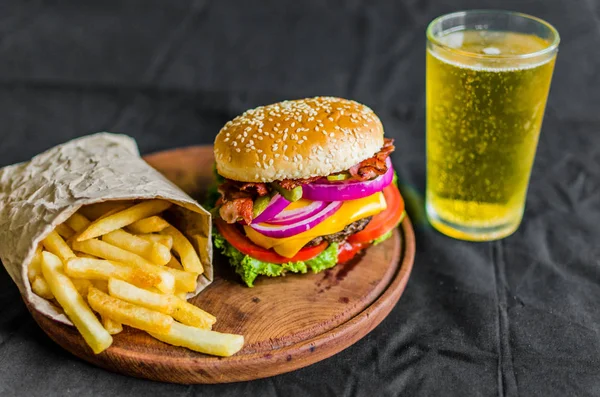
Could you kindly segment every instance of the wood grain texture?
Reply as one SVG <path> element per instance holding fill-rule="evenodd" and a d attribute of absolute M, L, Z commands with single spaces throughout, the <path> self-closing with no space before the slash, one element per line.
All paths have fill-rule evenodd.
<path fill-rule="evenodd" d="M 256 281 L 254 289 L 245 287 L 228 265 L 225 257 L 215 254 L 215 280 L 204 292 L 189 301 L 217 316 L 216 331 L 244 334 L 246 342 L 244 348 L 233 357 L 221 358 L 204 355 L 182 348 L 170 346 L 154 339 L 144 332 L 126 327 L 122 333 L 115 336 L 113 345 L 103 353 L 95 356 L 74 328 L 53 321 L 29 307 L 34 318 L 43 330 L 58 344 L 75 355 L 89 362 L 112 371 L 153 380 L 178 383 L 223 383 L 263 378 L 298 369 L 329 357 L 354 343 L 367 334 L 385 318 L 399 299 L 407 283 L 414 259 L 415 243 L 410 219 L 406 218 L 390 240 L 368 250 L 355 260 L 318 274 L 292 275 L 275 278 L 262 278 Z M 212 146 L 178 149 L 146 156 L 148 162 L 194 197 L 199 198 L 212 181 Z"/>

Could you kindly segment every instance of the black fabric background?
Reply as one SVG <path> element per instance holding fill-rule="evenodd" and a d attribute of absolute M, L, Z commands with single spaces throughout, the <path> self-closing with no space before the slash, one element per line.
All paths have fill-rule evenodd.
<path fill-rule="evenodd" d="M 358 396 L 471 396 L 535 396 L 600 395 L 600 75 L 600 2 L 596 0 L 544 1 L 457 0 L 353 1 L 267 1 L 263 2 L 123 0 L 46 2 L 13 0 L 0 2 L 0 166 L 26 160 L 36 153 L 75 137 L 104 129 L 134 135 L 143 153 L 188 145 L 210 143 L 222 124 L 247 108 L 285 99 L 317 95 L 335 95 L 357 99 L 371 106 L 382 118 L 388 135 L 397 139 L 397 150 L 393 158 L 417 233 L 416 264 L 405 293 L 388 318 L 368 336 L 335 357 L 292 373 L 253 382 L 210 386 L 178 386 L 129 378 L 92 367 L 58 348 L 33 322 L 8 274 L 0 266 L 0 396 L 40 395 L 299 396 L 315 395 Z M 497 243 L 470 243 L 453 240 L 432 230 L 423 218 L 424 166 L 424 89 L 425 27 L 432 18 L 457 9 L 502 8 L 532 13 L 553 23 L 561 33 L 562 40 L 530 187 L 523 225 L 514 235 Z"/>

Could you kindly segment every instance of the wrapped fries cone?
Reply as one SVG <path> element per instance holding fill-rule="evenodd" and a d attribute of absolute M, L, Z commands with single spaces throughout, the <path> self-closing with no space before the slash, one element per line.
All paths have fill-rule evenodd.
<path fill-rule="evenodd" d="M 198 280 L 198 288 L 188 298 L 197 294 L 213 280 L 210 214 L 194 200 L 141 159 L 135 141 L 127 136 L 108 133 L 99 133 L 68 142 L 38 155 L 29 161 L 0 169 L 0 259 L 22 294 L 33 307 L 53 319 L 68 324 L 72 324 L 60 308 L 33 293 L 27 275 L 28 267 L 34 256 L 39 242 L 84 205 L 113 200 L 158 199 L 167 200 L 175 204 L 169 211 L 172 216 L 169 220 L 188 238 L 199 255 L 204 269 Z"/>

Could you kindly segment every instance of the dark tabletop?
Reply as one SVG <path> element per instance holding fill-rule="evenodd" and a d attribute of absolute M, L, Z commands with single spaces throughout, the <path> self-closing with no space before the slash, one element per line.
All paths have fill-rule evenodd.
<path fill-rule="evenodd" d="M 134 135 L 143 153 L 211 142 L 223 123 L 248 108 L 285 99 L 319 95 L 334 95 L 356 99 L 371 106 L 382 118 L 387 134 L 397 139 L 397 150 L 393 157 L 417 236 L 416 264 L 404 295 L 386 320 L 364 339 L 330 359 L 292 373 L 253 382 L 210 386 L 178 386 L 129 378 L 87 365 L 56 346 L 33 322 L 8 274 L 0 266 L 0 395 L 132 395 L 265 396 L 510 395 L 600 395 L 600 50 L 600 3 L 596 0 L 495 1 L 491 0 L 409 0 L 390 2 L 354 1 L 278 1 L 260 2 L 123 0 L 46 2 L 13 0 L 0 2 L 0 166 L 26 160 L 43 150 L 77 136 L 104 130 Z M 432 18 L 457 9 L 500 8 L 530 12 L 557 26 L 562 40 L 522 224 L 516 234 L 495 243 L 468 243 L 447 238 L 428 226 L 423 216 L 424 168 L 424 115 L 425 27 Z"/>

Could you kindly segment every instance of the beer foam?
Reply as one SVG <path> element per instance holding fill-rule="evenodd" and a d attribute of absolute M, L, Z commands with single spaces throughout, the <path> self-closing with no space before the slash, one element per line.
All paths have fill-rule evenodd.
<path fill-rule="evenodd" d="M 508 65 L 507 66 L 493 67 L 479 63 L 469 64 L 462 63 L 451 60 L 436 52 L 428 48 L 427 52 L 442 62 L 449 64 L 458 68 L 478 71 L 493 72 L 512 72 L 535 68 L 543 65 L 551 61 L 554 57 L 551 57 L 540 62 L 532 63 L 527 63 L 516 66 Z M 467 58 L 475 62 L 476 58 Z M 505 61 L 509 62 L 513 60 L 507 59 Z M 463 55 L 462 55 L 462 57 L 468 57 Z"/>

